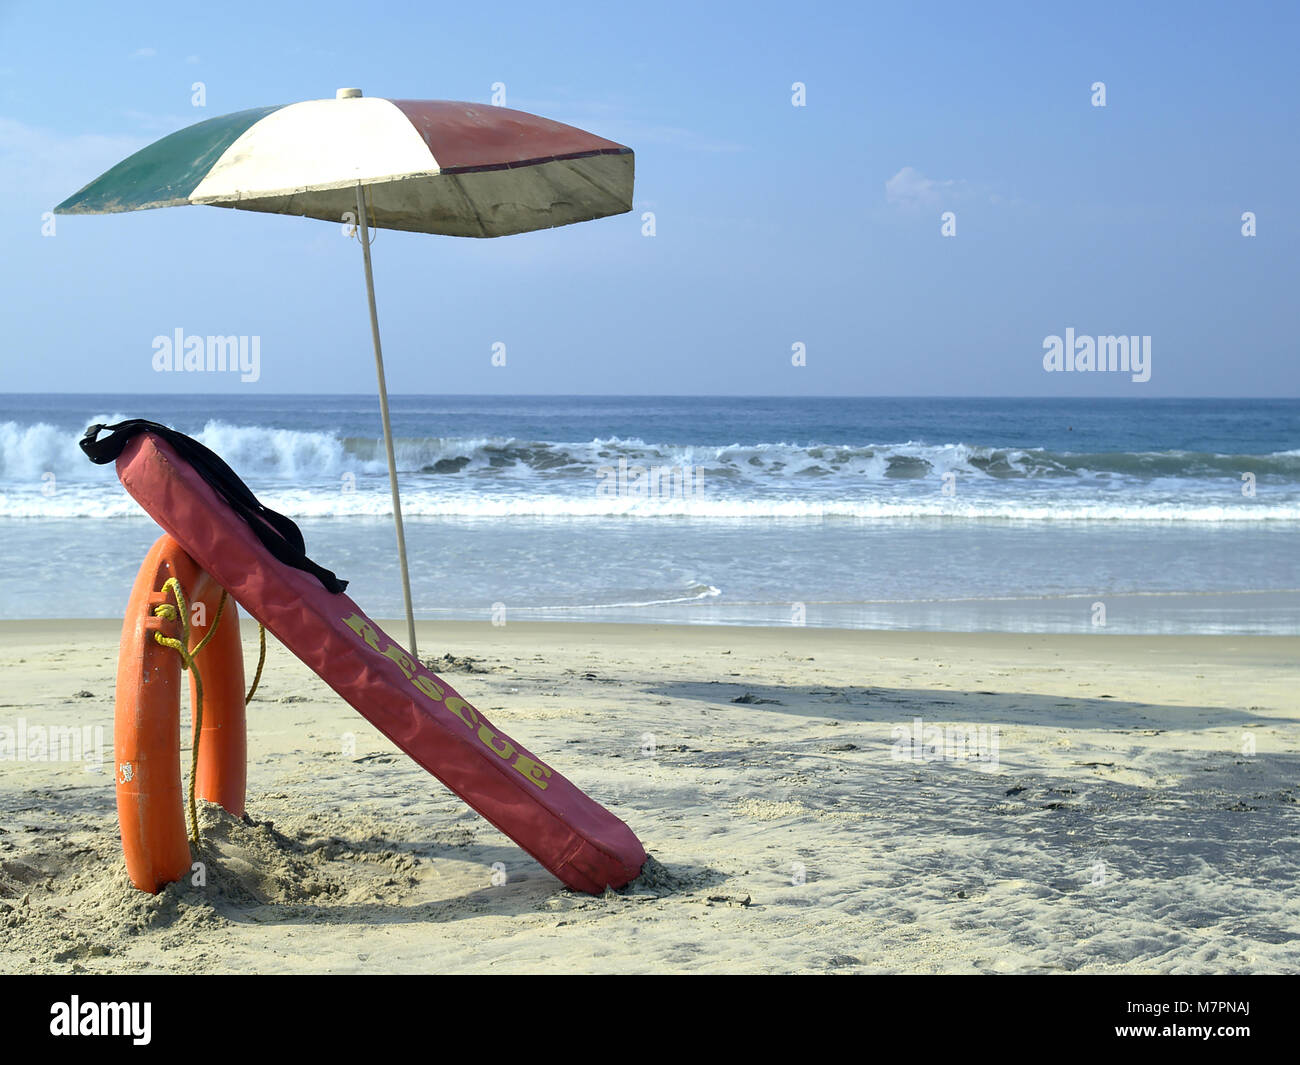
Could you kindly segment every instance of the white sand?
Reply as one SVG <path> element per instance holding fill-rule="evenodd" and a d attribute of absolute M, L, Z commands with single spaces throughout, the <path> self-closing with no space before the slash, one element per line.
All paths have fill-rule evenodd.
<path fill-rule="evenodd" d="M 249 824 L 205 810 L 207 887 L 173 886 L 154 898 L 129 887 L 120 858 L 110 763 L 96 773 L 75 762 L 0 760 L 0 972 L 397 971 L 1002 971 L 1271 972 L 1300 970 L 1298 639 L 1169 637 L 952 635 L 793 629 L 450 623 L 421 625 L 422 651 L 477 657 L 489 672 L 449 674 L 465 696 L 630 824 L 664 868 L 656 882 L 599 898 L 573 894 L 415 765 L 273 640 L 264 686 L 249 712 Z M 116 622 L 0 622 L 0 729 L 101 726 L 111 764 Z M 997 729 L 998 747 L 941 761 L 899 761 L 893 729 L 923 723 Z"/>

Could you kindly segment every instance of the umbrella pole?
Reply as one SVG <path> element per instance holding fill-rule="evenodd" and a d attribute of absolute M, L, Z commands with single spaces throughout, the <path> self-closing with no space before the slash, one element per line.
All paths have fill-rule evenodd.
<path fill-rule="evenodd" d="M 408 631 L 408 642 L 410 653 L 418 658 L 412 599 L 392 433 L 374 289 L 368 230 L 368 223 L 362 183 L 357 182 L 358 235 L 362 250 L 377 376 L 380 405 L 387 459 Z"/>

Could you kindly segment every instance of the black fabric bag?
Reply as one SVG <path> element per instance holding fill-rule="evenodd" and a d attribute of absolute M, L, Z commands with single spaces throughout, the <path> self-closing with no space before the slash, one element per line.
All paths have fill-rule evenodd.
<path fill-rule="evenodd" d="M 207 447 L 190 437 L 159 423 L 141 419 L 132 419 L 112 425 L 95 424 L 89 427 L 80 442 L 81 449 L 95 464 L 105 464 L 115 461 L 132 438 L 144 432 L 153 433 L 166 441 L 185 461 L 189 462 L 222 499 L 249 524 L 262 543 L 277 560 L 315 576 L 327 590 L 336 594 L 343 592 L 349 583 L 307 558 L 304 539 L 298 526 L 289 518 L 264 506 L 225 461 Z M 101 439 L 98 434 L 106 430 L 111 434 Z"/>

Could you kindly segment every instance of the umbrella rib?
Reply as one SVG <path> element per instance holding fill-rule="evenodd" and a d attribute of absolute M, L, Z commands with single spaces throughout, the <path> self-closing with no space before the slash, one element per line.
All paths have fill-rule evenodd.
<path fill-rule="evenodd" d="M 458 175 L 452 174 L 444 174 L 451 183 L 452 187 L 460 197 L 464 204 L 472 214 L 479 227 L 480 235 L 488 236 L 487 228 L 476 206 L 465 191 Z"/>

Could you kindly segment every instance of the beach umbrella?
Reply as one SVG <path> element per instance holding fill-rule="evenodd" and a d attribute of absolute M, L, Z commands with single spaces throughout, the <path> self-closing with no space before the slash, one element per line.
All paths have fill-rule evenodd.
<path fill-rule="evenodd" d="M 495 237 L 565 225 L 627 212 L 631 208 L 635 160 L 631 149 L 571 126 L 504 107 L 440 100 L 393 100 L 364 97 L 359 89 L 340 89 L 334 98 L 252 109 L 208 119 L 164 137 L 122 161 L 56 207 L 56 214 L 103 214 L 193 204 L 293 215 L 355 224 L 363 260 L 382 419 L 411 653 L 417 652 L 412 601 L 371 264 L 369 229 L 380 228 L 467 237 Z"/>

